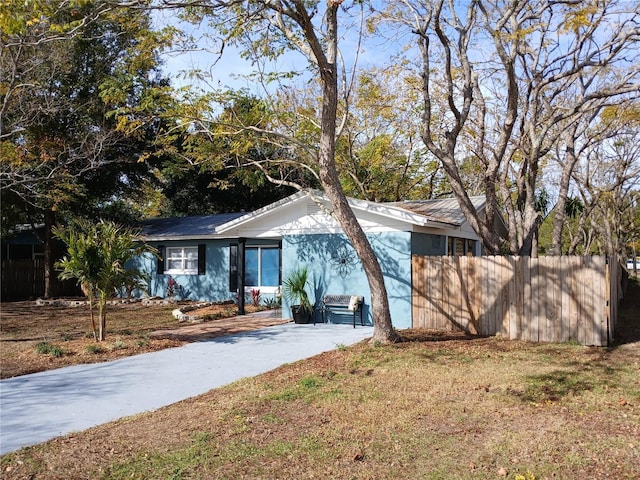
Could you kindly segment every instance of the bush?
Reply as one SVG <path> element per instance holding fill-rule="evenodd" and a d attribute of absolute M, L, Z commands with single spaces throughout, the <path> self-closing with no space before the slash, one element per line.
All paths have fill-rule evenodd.
<path fill-rule="evenodd" d="M 90 354 L 97 354 L 104 353 L 104 349 L 99 345 L 95 344 L 93 344 L 86 347 L 86 352 Z"/>
<path fill-rule="evenodd" d="M 64 356 L 64 350 L 57 346 L 45 341 L 41 341 L 36 346 L 36 352 L 39 354 L 47 354 L 57 358 Z"/>

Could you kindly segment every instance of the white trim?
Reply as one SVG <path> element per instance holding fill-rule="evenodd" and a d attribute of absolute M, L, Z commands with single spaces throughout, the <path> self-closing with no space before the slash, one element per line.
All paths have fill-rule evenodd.
<path fill-rule="evenodd" d="M 165 253 L 163 261 L 165 265 L 164 274 L 183 275 L 198 275 L 198 246 L 184 245 L 186 246 L 171 246 L 165 247 Z M 186 261 L 193 261 L 193 257 L 189 258 L 186 253 L 186 250 L 195 250 L 195 268 L 185 268 Z M 180 261 L 182 268 L 169 268 L 170 261 Z M 174 251 L 181 250 L 181 256 L 171 258 L 170 251 Z"/>
<path fill-rule="evenodd" d="M 458 225 L 442 222 L 397 206 L 379 204 L 370 201 L 347 198 L 349 205 L 356 211 L 394 220 L 392 225 L 379 222 L 377 226 L 366 230 L 371 231 L 411 230 L 417 227 L 450 228 L 459 228 Z M 265 217 L 277 210 L 292 206 L 298 203 L 311 201 L 323 203 L 324 208 L 319 208 L 330 214 L 332 208 L 329 201 L 324 193 L 317 191 L 307 193 L 299 192 L 289 197 L 218 226 L 216 230 L 216 234 L 223 234 L 246 226 L 261 218 Z M 333 226 L 322 223 L 312 228 L 304 227 L 299 230 L 291 226 L 287 229 L 281 228 L 276 232 L 280 235 L 286 233 L 339 233 L 343 231 L 337 223 Z M 244 229 L 241 236 L 251 236 L 258 237 L 266 232 L 262 227 Z M 298 218 L 309 216 L 305 207 L 305 213 Z M 319 213 L 314 213 L 311 217 L 317 217 Z"/>

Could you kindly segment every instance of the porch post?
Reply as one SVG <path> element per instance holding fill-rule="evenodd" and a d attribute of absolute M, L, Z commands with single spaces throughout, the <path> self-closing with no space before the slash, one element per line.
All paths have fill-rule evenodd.
<path fill-rule="evenodd" d="M 238 270 L 237 268 L 238 275 L 238 315 L 245 315 L 245 248 L 246 238 L 238 238 Z"/>

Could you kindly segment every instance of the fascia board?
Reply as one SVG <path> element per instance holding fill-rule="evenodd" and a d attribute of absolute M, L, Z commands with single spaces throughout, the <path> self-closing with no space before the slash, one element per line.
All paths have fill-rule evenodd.
<path fill-rule="evenodd" d="M 373 202 L 348 198 L 349 204 L 356 214 L 359 212 L 370 214 L 393 220 L 395 225 L 399 222 L 412 226 L 440 228 L 451 228 L 459 227 L 458 225 L 437 221 L 429 218 L 423 215 L 417 214 L 401 208 L 377 204 Z M 235 229 L 240 229 L 250 223 L 271 214 L 280 209 L 290 207 L 300 202 L 305 202 L 309 198 L 319 200 L 328 205 L 329 201 L 324 193 L 319 191 L 308 192 L 299 192 L 291 196 L 221 225 L 216 228 L 216 234 L 220 235 Z M 257 231 L 253 229 L 249 228 L 246 233 L 250 231 Z M 327 206 L 331 209 L 331 205 Z"/>
<path fill-rule="evenodd" d="M 414 225 L 422 227 L 447 228 L 457 227 L 458 225 L 437 221 L 429 218 L 423 215 L 417 214 L 405 209 L 397 207 L 376 204 L 372 202 L 357 200 L 353 199 L 349 199 L 350 205 L 359 210 L 367 212 L 371 212 L 384 217 Z"/>
<path fill-rule="evenodd" d="M 204 240 L 212 240 L 221 239 L 226 238 L 220 235 L 201 235 L 181 236 L 177 236 L 174 235 L 170 236 L 140 236 L 140 240 L 147 242 L 173 241 L 181 241 Z"/>
<path fill-rule="evenodd" d="M 297 202 L 306 198 L 305 192 L 299 192 L 284 199 L 266 206 L 223 224 L 218 226 L 216 229 L 216 234 L 221 234 L 235 228 L 240 227 L 247 223 L 262 217 L 278 209 L 295 204 Z"/>

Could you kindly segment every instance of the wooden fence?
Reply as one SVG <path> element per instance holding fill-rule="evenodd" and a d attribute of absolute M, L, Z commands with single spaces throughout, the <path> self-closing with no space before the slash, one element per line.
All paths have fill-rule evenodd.
<path fill-rule="evenodd" d="M 538 258 L 505 256 L 469 257 L 433 257 L 413 256 L 413 327 L 431 329 L 468 332 L 473 334 L 490 335 L 500 334 L 506 338 L 546 342 L 562 342 L 574 340 L 586 345 L 604 346 L 610 344 L 615 328 L 620 291 L 621 265 L 617 262 L 608 263 L 604 256 L 582 257 L 542 257 Z"/>
<path fill-rule="evenodd" d="M 3 260 L 1 265 L 0 276 L 1 294 L 0 299 L 3 301 L 9 301 L 35 299 L 44 295 L 44 259 L 40 259 L 31 260 Z M 54 287 L 54 291 L 55 296 L 78 296 L 83 295 L 73 279 L 65 281 L 55 281 Z"/>

